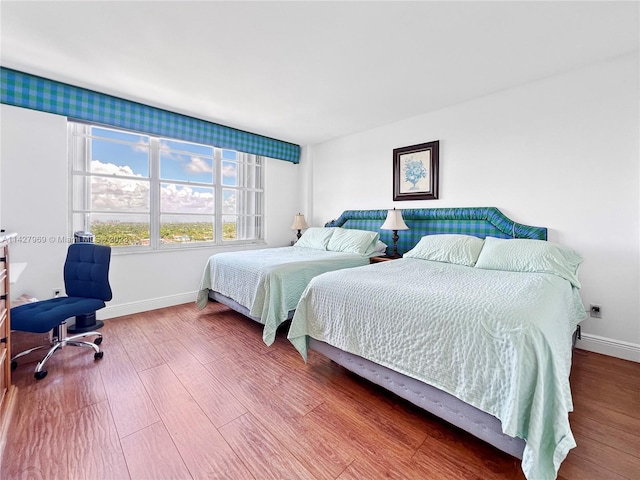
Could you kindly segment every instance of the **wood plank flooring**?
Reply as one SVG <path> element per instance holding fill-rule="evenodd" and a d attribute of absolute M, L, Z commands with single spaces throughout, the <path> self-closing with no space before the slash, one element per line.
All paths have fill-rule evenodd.
<path fill-rule="evenodd" d="M 38 382 L 33 377 L 35 355 L 23 359 L 13 376 L 19 392 L 17 406 L 0 469 L 1 479 L 79 479 L 321 479 L 524 479 L 518 461 L 352 374 L 314 351 L 306 365 L 280 331 L 274 345 L 268 348 L 261 340 L 261 326 L 219 304 L 211 303 L 202 312 L 189 304 L 104 321 L 103 360 L 95 362 L 90 350 L 67 347 L 48 362 L 48 377 Z M 640 479 L 640 364 L 577 350 L 574 354 L 571 380 L 575 410 L 569 417 L 578 447 L 571 451 L 560 469 L 559 479 Z M 42 336 L 14 333 L 14 346 L 17 352 Z"/>

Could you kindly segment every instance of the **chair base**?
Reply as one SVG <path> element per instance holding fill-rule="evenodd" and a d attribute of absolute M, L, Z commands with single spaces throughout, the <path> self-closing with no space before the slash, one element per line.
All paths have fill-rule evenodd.
<path fill-rule="evenodd" d="M 75 324 L 67 326 L 67 332 L 75 334 L 84 333 L 96 330 L 104 326 L 104 322 L 96 319 L 96 312 L 91 313 L 82 315 L 75 316 Z"/>
<path fill-rule="evenodd" d="M 14 370 L 17 366 L 17 359 L 39 350 L 44 349 L 48 349 L 47 353 L 37 364 L 34 371 L 34 376 L 38 381 L 47 375 L 47 370 L 43 369 L 46 363 L 54 353 L 68 345 L 91 348 L 94 350 L 94 359 L 98 360 L 102 358 L 104 353 L 98 347 L 102 341 L 102 334 L 96 331 L 91 331 L 69 336 L 67 336 L 66 323 L 63 323 L 49 333 L 50 340 L 50 344 L 38 346 L 19 353 L 11 358 L 11 369 Z M 80 340 L 92 336 L 96 337 L 93 342 Z"/>

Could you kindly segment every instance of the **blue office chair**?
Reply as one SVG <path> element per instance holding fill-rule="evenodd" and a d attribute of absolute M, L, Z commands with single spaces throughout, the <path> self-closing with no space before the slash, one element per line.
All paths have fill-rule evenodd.
<path fill-rule="evenodd" d="M 81 318 L 95 316 L 95 311 L 105 307 L 105 302 L 113 299 L 108 277 L 111 253 L 111 247 L 90 243 L 74 243 L 69 246 L 64 267 L 64 277 L 66 297 L 57 297 L 47 300 L 21 305 L 11 309 L 11 330 L 35 333 L 49 333 L 50 343 L 27 350 L 16 355 L 11 360 L 11 368 L 15 369 L 17 365 L 16 359 L 40 349 L 48 348 L 47 354 L 36 366 L 34 376 L 38 381 L 47 375 L 44 365 L 55 352 L 67 345 L 87 347 L 94 349 L 94 359 L 98 360 L 104 357 L 98 346 L 102 341 L 102 335 L 96 331 L 83 332 L 67 338 L 66 320 L 75 316 Z M 97 337 L 93 342 L 79 340 L 91 336 Z"/>

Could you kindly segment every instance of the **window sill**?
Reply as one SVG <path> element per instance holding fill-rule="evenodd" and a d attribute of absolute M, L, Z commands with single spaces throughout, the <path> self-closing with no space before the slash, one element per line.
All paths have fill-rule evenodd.
<path fill-rule="evenodd" d="M 157 249 L 153 249 L 144 247 L 112 247 L 112 256 L 161 253 L 174 252 L 183 252 L 202 250 L 208 250 L 214 253 L 229 251 L 249 250 L 265 248 L 268 244 L 262 240 L 248 243 L 236 242 L 220 245 L 214 244 L 208 244 L 169 246 L 164 246 Z"/>

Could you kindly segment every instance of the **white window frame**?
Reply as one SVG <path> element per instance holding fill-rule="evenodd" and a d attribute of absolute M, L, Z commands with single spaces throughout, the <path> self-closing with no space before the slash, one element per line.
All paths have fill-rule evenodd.
<path fill-rule="evenodd" d="M 204 146 L 213 148 L 214 177 L 212 184 L 160 178 L 160 145 L 162 140 L 191 143 L 195 145 L 202 145 L 178 139 L 159 137 L 144 133 L 91 123 L 69 120 L 67 129 L 68 141 L 69 189 L 69 220 L 70 238 L 78 230 L 90 231 L 90 213 L 104 213 L 90 210 L 90 199 L 88 190 L 80 201 L 84 208 L 75 208 L 78 201 L 77 196 L 83 193 L 75 191 L 76 185 L 74 181 L 77 177 L 106 176 L 90 172 L 91 155 L 88 151 L 91 138 L 91 127 L 138 135 L 149 139 L 149 177 L 117 175 L 118 179 L 127 180 L 148 181 L 150 189 L 149 196 L 149 245 L 112 246 L 114 253 L 144 252 L 259 244 L 264 244 L 265 220 L 264 210 L 265 204 L 265 190 L 264 186 L 266 164 L 265 157 L 236 151 L 236 160 L 222 159 L 222 153 L 224 149 L 211 145 Z M 161 204 L 160 200 L 161 185 L 168 183 L 183 186 L 214 188 L 214 210 L 213 215 L 214 239 L 210 241 L 175 243 L 163 243 L 160 236 L 161 218 Z M 222 185 L 222 161 L 234 161 L 241 165 L 253 165 L 255 174 L 259 173 L 258 187 L 250 187 L 240 184 L 245 180 L 239 172 L 236 186 Z M 240 192 L 253 192 L 258 195 L 259 203 L 254 214 L 240 211 L 236 203 L 236 214 L 223 213 L 223 191 L 230 189 Z M 223 220 L 224 216 L 234 216 L 236 220 L 236 237 L 240 237 L 240 231 L 245 228 L 245 223 L 238 220 L 253 216 L 258 223 L 256 237 L 248 239 L 223 239 Z M 80 135 L 86 139 L 83 145 L 84 170 L 74 170 L 77 144 L 74 140 L 78 136 L 75 125 L 83 125 L 86 131 Z M 83 215 L 82 226 L 74 224 L 76 215 Z M 185 211 L 184 215 L 197 215 Z M 116 216 L 118 212 L 107 212 Z M 236 195 L 239 203 L 240 195 Z"/>

